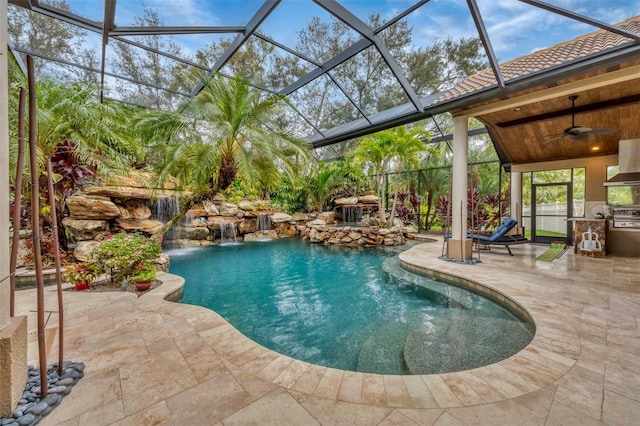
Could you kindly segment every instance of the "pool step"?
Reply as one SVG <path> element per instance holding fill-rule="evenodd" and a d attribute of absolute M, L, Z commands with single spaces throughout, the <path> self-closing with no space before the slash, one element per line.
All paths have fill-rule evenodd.
<path fill-rule="evenodd" d="M 403 342 L 406 340 L 408 331 L 402 331 L 407 329 L 401 321 L 392 321 L 376 329 L 363 346 L 359 354 L 357 367 L 357 371 L 364 372 L 373 372 L 381 374 L 400 374 L 407 370 L 404 366 L 403 347 Z"/>
<path fill-rule="evenodd" d="M 392 279 L 397 285 L 412 285 L 424 292 L 423 296 L 433 300 L 440 299 L 447 307 L 461 309 L 468 309 L 467 303 L 467 298 L 465 297 L 466 291 L 458 287 L 410 272 L 402 268 L 400 261 L 398 257 L 390 257 L 383 261 L 382 268 Z"/>
<path fill-rule="evenodd" d="M 428 324 L 424 324 L 408 333 L 403 350 L 404 362 L 410 374 L 429 374 L 458 371 L 472 368 L 493 363 L 502 359 L 499 349 L 503 346 L 514 344 L 520 347 L 526 346 L 527 341 L 515 342 L 510 340 L 517 328 L 523 327 L 518 321 L 487 317 L 459 316 L 436 318 Z"/>

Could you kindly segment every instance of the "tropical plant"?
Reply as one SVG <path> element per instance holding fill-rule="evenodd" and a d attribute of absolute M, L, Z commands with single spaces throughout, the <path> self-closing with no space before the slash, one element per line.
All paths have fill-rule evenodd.
<path fill-rule="evenodd" d="M 304 179 L 300 178 L 293 178 L 287 175 L 283 175 L 280 184 L 272 196 L 273 204 L 281 207 L 289 213 L 292 213 L 298 211 L 306 211 L 307 207 L 307 190 L 304 184 Z"/>
<path fill-rule="evenodd" d="M 104 271 L 110 274 L 114 280 L 118 281 L 128 280 L 135 275 L 139 265 L 152 261 L 162 252 L 159 239 L 153 237 L 148 238 L 139 233 L 116 233 L 108 236 L 91 254 L 92 261 L 96 262 L 101 265 Z"/>
<path fill-rule="evenodd" d="M 417 165 L 420 153 L 425 150 L 424 139 L 429 137 L 428 132 L 421 128 L 416 128 L 410 131 L 404 126 L 382 131 L 363 139 L 361 143 L 349 154 L 359 163 L 366 163 L 370 165 L 372 173 L 376 181 L 379 200 L 379 206 L 380 218 L 383 223 L 387 222 L 384 203 L 385 193 L 384 178 L 391 165 L 395 163 L 395 169 L 399 177 L 405 165 L 411 167 Z M 394 198 L 390 219 L 393 220 L 397 204 Z M 399 192 L 399 178 L 396 182 L 395 192 Z"/>
<path fill-rule="evenodd" d="M 146 262 L 141 262 L 134 265 L 134 271 L 130 278 L 130 280 L 134 282 L 139 281 L 137 282 L 146 281 L 151 281 L 155 279 L 157 270 L 154 264 Z"/>
<path fill-rule="evenodd" d="M 178 113 L 147 111 L 137 121 L 136 130 L 159 150 L 162 158 L 156 168 L 159 182 L 175 177 L 192 191 L 194 197 L 184 201 L 179 214 L 162 229 L 170 226 L 194 204 L 228 188 L 236 178 L 240 178 L 247 187 L 259 188 L 265 192 L 273 188 L 278 180 L 274 178 L 274 171 L 296 175 L 302 163 L 310 158 L 307 143 L 277 128 L 276 115 L 287 103 L 285 96 L 277 95 L 261 98 L 258 92 L 250 88 L 245 80 L 240 76 L 230 79 L 216 75 L 202 81 L 202 90 L 192 99 L 181 106 Z"/>
<path fill-rule="evenodd" d="M 100 268 L 98 264 L 93 262 L 78 262 L 66 268 L 63 276 L 65 280 L 70 283 L 82 282 L 85 281 L 88 283 L 90 283 L 101 274 Z"/>

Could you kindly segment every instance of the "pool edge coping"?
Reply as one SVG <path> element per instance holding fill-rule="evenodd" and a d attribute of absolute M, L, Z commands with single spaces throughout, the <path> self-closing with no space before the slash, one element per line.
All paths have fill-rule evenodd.
<path fill-rule="evenodd" d="M 495 288 L 491 284 L 469 279 L 439 269 L 415 265 L 405 260 L 400 260 L 412 267 L 424 271 L 471 283 L 497 295 L 507 303 L 513 303 L 530 317 L 535 328 L 533 340 L 519 352 L 501 361 L 482 367 L 456 372 L 422 375 L 389 375 L 357 372 L 321 366 L 287 356 L 267 348 L 248 338 L 213 310 L 198 306 L 173 302 L 169 300 L 183 290 L 184 278 L 168 273 L 159 273 L 163 285 L 140 297 L 135 303 L 137 308 L 153 311 L 161 305 L 166 309 L 168 303 L 172 307 L 171 311 L 181 317 L 188 317 L 190 313 L 209 312 L 217 326 L 197 332 L 205 338 L 216 354 L 227 362 L 261 379 L 283 388 L 308 395 L 367 405 L 400 408 L 446 408 L 472 406 L 511 399 L 537 391 L 562 378 L 576 364 L 580 351 L 580 340 L 575 330 L 571 327 L 572 332 L 554 329 L 553 324 L 563 319 L 559 316 L 553 321 L 545 317 L 549 311 L 541 312 L 537 303 L 533 303 Z M 353 383 L 361 383 L 361 398 L 350 398 L 339 395 L 343 379 L 347 379 Z M 492 387 L 492 397 L 481 401 L 467 398 L 463 395 L 474 388 L 481 397 L 480 387 Z M 410 398 L 394 398 L 386 388 L 400 384 Z M 363 395 L 377 395 L 369 402 Z M 559 339 L 563 342 L 554 350 Z M 412 248 L 399 255 L 410 252 Z"/>

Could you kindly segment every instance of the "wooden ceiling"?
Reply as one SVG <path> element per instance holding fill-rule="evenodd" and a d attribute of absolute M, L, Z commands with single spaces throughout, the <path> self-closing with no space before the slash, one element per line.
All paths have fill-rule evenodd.
<path fill-rule="evenodd" d="M 494 100 L 455 111 L 454 115 L 471 115 L 483 122 L 488 129 L 501 161 L 506 164 L 518 164 L 605 155 L 617 153 L 619 140 L 640 138 L 640 59 L 603 70 L 557 82 L 551 85 L 530 89 L 524 92 L 510 94 L 507 98 Z M 590 134 L 580 142 L 569 136 L 559 137 L 572 123 L 570 95 L 578 95 L 575 104 L 575 125 L 592 128 L 612 128 L 618 130 L 613 134 Z"/>

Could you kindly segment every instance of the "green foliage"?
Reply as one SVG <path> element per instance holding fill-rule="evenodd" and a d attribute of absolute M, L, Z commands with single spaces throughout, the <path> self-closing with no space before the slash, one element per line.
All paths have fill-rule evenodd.
<path fill-rule="evenodd" d="M 197 191 L 214 193 L 227 189 L 236 178 L 243 179 L 245 187 L 267 192 L 278 184 L 280 173 L 296 174 L 301 163 L 310 158 L 306 142 L 294 137 L 286 131 L 278 130 L 279 126 L 275 119 L 277 114 L 288 102 L 283 96 L 274 95 L 263 98 L 241 76 L 230 79 L 217 75 L 202 81 L 203 88 L 196 97 L 181 106 L 180 113 L 149 111 L 140 117 L 135 126 L 142 136 L 156 145 L 165 147 L 162 157 L 156 168 L 160 181 L 175 175 L 183 184 L 195 187 Z"/>
<path fill-rule="evenodd" d="M 156 279 L 156 270 L 155 265 L 151 263 L 144 262 L 142 263 L 137 263 L 134 267 L 134 271 L 130 279 L 130 280 L 134 282 L 139 281 L 150 281 Z"/>
<path fill-rule="evenodd" d="M 100 266 L 94 262 L 80 262 L 72 265 L 68 267 L 63 275 L 64 280 L 70 283 L 74 283 L 84 281 L 90 283 L 101 274 Z"/>
<path fill-rule="evenodd" d="M 289 213 L 306 211 L 307 207 L 307 189 L 299 179 L 293 179 L 286 174 L 282 179 L 280 184 L 272 196 L 273 203 L 283 208 Z"/>
<path fill-rule="evenodd" d="M 159 240 L 155 238 L 147 238 L 141 234 L 137 233 L 120 233 L 108 236 L 91 254 L 92 260 L 102 265 L 105 271 L 111 273 L 113 278 L 117 281 L 129 279 L 136 274 L 139 265 L 154 260 L 161 252 L 161 248 Z"/>

